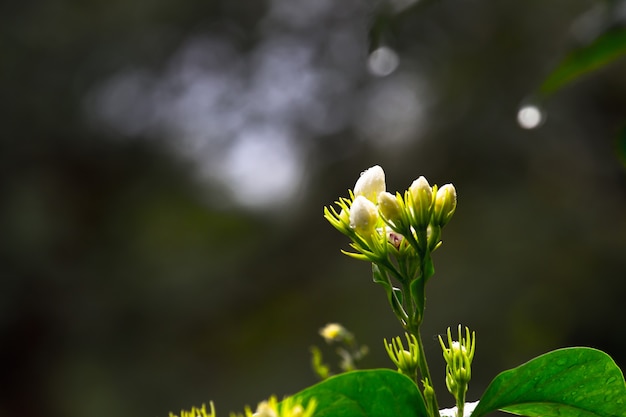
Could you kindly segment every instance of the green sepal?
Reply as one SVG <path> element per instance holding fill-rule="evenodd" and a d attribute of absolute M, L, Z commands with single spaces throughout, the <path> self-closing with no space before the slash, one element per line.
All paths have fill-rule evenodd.
<path fill-rule="evenodd" d="M 373 281 L 383 287 L 386 293 L 389 304 L 396 315 L 402 322 L 406 322 L 408 317 L 403 307 L 403 295 L 401 289 L 394 287 L 393 286 L 386 272 L 380 268 L 377 264 L 372 264 Z"/>
<path fill-rule="evenodd" d="M 622 372 L 610 356 L 599 350 L 583 347 L 575 347 L 556 350 L 540 356 L 518 367 L 501 373 L 490 383 L 471 417 L 480 417 L 497 410 L 530 417 L 626 417 L 626 386 Z"/>
<path fill-rule="evenodd" d="M 418 327 L 421 323 L 423 318 L 425 303 L 425 283 L 422 276 L 421 276 L 411 281 L 409 285 L 410 289 L 410 294 L 416 307 L 416 312 L 415 310 L 416 317 L 414 317 L 415 323 Z"/>
<path fill-rule="evenodd" d="M 294 395 L 295 400 L 305 404 L 312 399 L 316 400 L 317 406 L 314 413 L 315 417 L 428 417 L 423 399 L 417 388 L 416 384 L 409 378 L 395 371 L 387 369 L 378 369 L 376 370 L 352 371 L 331 377 Z"/>

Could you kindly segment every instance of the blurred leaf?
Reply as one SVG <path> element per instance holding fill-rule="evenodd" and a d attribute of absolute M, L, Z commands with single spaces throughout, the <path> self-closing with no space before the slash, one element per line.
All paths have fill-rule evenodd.
<path fill-rule="evenodd" d="M 391 12 L 386 8 L 385 8 L 373 15 L 368 34 L 369 42 L 369 53 L 390 42 L 388 38 L 393 37 L 393 17 Z"/>
<path fill-rule="evenodd" d="M 556 350 L 540 356 L 516 368 L 501 373 L 491 382 L 471 417 L 480 417 L 496 410 L 533 417 L 607 417 L 626 416 L 626 387 L 622 371 L 606 353 L 592 348 L 579 347 Z"/>
<path fill-rule="evenodd" d="M 395 2 L 386 1 L 378 2 L 378 6 L 373 12 L 370 18 L 368 35 L 369 53 L 383 46 L 389 46 L 395 48 L 395 45 L 398 41 L 399 36 L 397 32 L 399 27 L 412 16 L 417 15 L 436 0 L 411 0 L 403 2 Z"/>
<path fill-rule="evenodd" d="M 626 53 L 626 28 L 619 28 L 610 30 L 601 35 L 592 43 L 584 47 L 572 51 L 560 64 L 545 80 L 540 88 L 540 92 L 545 95 L 549 95 L 582 76 L 592 71 L 603 67 Z"/>
<path fill-rule="evenodd" d="M 427 413 L 422 397 L 413 381 L 398 372 L 386 369 L 355 371 L 337 375 L 304 390 L 293 396 L 304 404 L 313 398 L 318 402 L 314 417 L 426 417 Z"/>

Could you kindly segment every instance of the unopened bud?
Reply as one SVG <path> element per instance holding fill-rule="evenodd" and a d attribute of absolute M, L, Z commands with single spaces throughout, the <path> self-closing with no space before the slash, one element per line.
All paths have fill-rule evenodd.
<path fill-rule="evenodd" d="M 369 237 L 375 229 L 378 220 L 378 211 L 375 204 L 362 195 L 358 195 L 355 199 L 350 208 L 349 218 L 350 222 L 350 227 L 363 237 Z"/>
<path fill-rule="evenodd" d="M 373 203 L 377 203 L 379 194 L 386 191 L 385 176 L 383 169 L 380 166 L 376 165 L 363 172 L 357 181 L 354 188 L 354 196 L 363 196 Z"/>
<path fill-rule="evenodd" d="M 385 339 L 384 341 L 385 347 L 390 358 L 398 368 L 400 372 L 408 376 L 413 377 L 418 367 L 419 357 L 419 348 L 416 337 L 405 332 L 405 334 L 408 344 L 408 350 L 405 350 L 401 339 L 400 337 L 393 338 L 390 344 Z"/>
<path fill-rule="evenodd" d="M 397 225 L 398 222 L 401 218 L 401 208 L 399 203 L 397 197 L 392 194 L 388 192 L 383 192 L 378 195 L 378 203 L 380 212 L 385 219 Z"/>
<path fill-rule="evenodd" d="M 432 202 L 432 189 L 425 177 L 421 176 L 413 182 L 409 189 L 410 202 L 413 212 L 414 218 L 416 222 L 414 226 L 420 229 L 426 228 L 430 221 L 430 213 Z"/>
<path fill-rule="evenodd" d="M 471 378 L 471 364 L 474 356 L 475 346 L 475 334 L 471 332 L 466 326 L 465 331 L 465 337 L 462 333 L 460 324 L 458 327 L 458 340 L 453 342 L 450 329 L 449 327 L 447 331 L 448 348 L 440 335 L 439 339 L 443 352 L 444 359 L 446 362 L 446 385 L 451 394 L 453 394 L 457 400 L 457 404 L 464 403 L 468 384 Z"/>
<path fill-rule="evenodd" d="M 455 211 L 457 203 L 457 197 L 455 187 L 451 184 L 446 184 L 437 191 L 435 200 L 433 216 L 433 223 L 439 226 L 443 226 L 448 223 Z"/>

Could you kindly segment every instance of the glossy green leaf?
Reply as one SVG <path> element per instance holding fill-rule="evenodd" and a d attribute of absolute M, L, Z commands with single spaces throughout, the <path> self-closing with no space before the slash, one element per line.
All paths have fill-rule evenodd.
<path fill-rule="evenodd" d="M 422 397 L 413 381 L 398 372 L 387 369 L 380 369 L 376 370 L 355 371 L 342 374 L 332 377 L 302 391 L 293 397 L 307 404 L 311 398 L 315 398 L 317 405 L 314 417 L 426 417 L 427 413 Z"/>
<path fill-rule="evenodd" d="M 626 387 L 622 371 L 606 353 L 595 349 L 578 347 L 557 350 L 538 357 L 516 368 L 501 373 L 491 382 L 471 417 L 480 417 L 496 410 L 501 410 L 515 414 L 533 417 L 626 417 Z"/>
<path fill-rule="evenodd" d="M 546 79 L 540 87 L 540 93 L 544 95 L 548 95 L 568 84 L 581 76 L 606 65 L 612 61 L 626 54 L 626 28 L 619 28 L 606 32 L 589 45 L 575 50 L 566 57 L 560 64 Z"/>

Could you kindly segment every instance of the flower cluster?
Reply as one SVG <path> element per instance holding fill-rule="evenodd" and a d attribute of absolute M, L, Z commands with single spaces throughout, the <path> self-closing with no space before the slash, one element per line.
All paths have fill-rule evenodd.
<path fill-rule="evenodd" d="M 457 200 L 456 191 L 452 183 L 440 187 L 430 185 L 424 176 L 420 176 L 402 193 L 392 194 L 386 190 L 385 174 L 382 168 L 377 165 L 365 170 L 358 179 L 353 190 L 348 190 L 349 197 L 343 197 L 336 201 L 337 207 L 324 207 L 324 215 L 331 225 L 351 239 L 350 245 L 356 252 L 343 252 L 354 258 L 372 262 L 373 281 L 384 288 L 391 308 L 407 333 L 408 351 L 403 348 L 401 338 L 392 339 L 391 343 L 384 343 L 391 358 L 401 373 L 412 376 L 417 384 L 420 379 L 424 387 L 423 396 L 431 416 L 438 416 L 438 406 L 419 331 L 423 319 L 425 306 L 425 284 L 435 274 L 431 253 L 441 245 L 441 230 L 450 220 L 456 210 Z"/>
<path fill-rule="evenodd" d="M 358 259 L 368 260 L 375 263 L 387 259 L 390 254 L 399 257 L 417 254 L 422 257 L 434 250 L 440 245 L 441 228 L 449 222 L 456 209 L 456 190 L 452 184 L 447 184 L 439 188 L 435 185 L 431 187 L 427 180 L 422 176 L 415 180 L 404 193 L 392 194 L 386 191 L 385 174 L 382 168 L 378 165 L 370 168 L 361 174 L 348 198 L 340 198 L 336 203 L 339 208 L 325 207 L 324 212 L 325 217 L 333 226 L 352 240 L 351 245 L 358 253 L 346 253 Z"/>
<path fill-rule="evenodd" d="M 279 403 L 276 397 L 272 396 L 267 401 L 263 401 L 258 404 L 256 411 L 253 412 L 250 407 L 246 407 L 244 414 L 231 413 L 229 417 L 312 417 L 318 403 L 313 399 L 309 400 L 305 408 L 301 402 L 290 396 Z M 200 408 L 194 407 L 190 410 L 181 410 L 180 417 L 217 417 L 215 411 L 213 402 L 210 402 L 210 411 L 208 413 L 204 404 Z M 179 417 L 173 413 L 169 412 L 169 417 Z"/>
<path fill-rule="evenodd" d="M 245 414 L 231 414 L 231 417 L 312 417 L 318 403 L 313 399 L 309 400 L 305 408 L 301 402 L 291 397 L 286 398 L 280 404 L 274 395 L 266 401 L 259 403 L 255 412 L 254 412 L 247 406 L 245 410 Z"/>
<path fill-rule="evenodd" d="M 357 369 L 356 363 L 361 360 L 368 354 L 369 350 L 367 346 L 359 344 L 352 333 L 339 323 L 329 323 L 318 332 L 324 338 L 327 344 L 336 346 L 336 352 L 342 360 L 339 363 L 339 368 L 345 372 Z M 332 376 L 330 368 L 322 359 L 322 351 L 314 345 L 311 349 L 312 357 L 311 363 L 314 371 L 322 380 Z"/>
<path fill-rule="evenodd" d="M 461 329 L 461 324 L 458 327 L 458 341 L 453 341 L 451 334 L 450 328 L 447 329 L 447 334 L 448 348 L 440 335 L 439 339 L 443 352 L 443 356 L 446 363 L 446 385 L 450 393 L 456 398 L 459 416 L 463 416 L 463 406 L 465 402 L 465 397 L 471 377 L 471 364 L 474 356 L 475 348 L 475 334 L 466 327 L 464 338 Z"/>
<path fill-rule="evenodd" d="M 420 349 L 415 335 L 405 334 L 408 344 L 408 350 L 405 351 L 402 340 L 399 336 L 393 339 L 390 344 L 385 338 L 384 342 L 386 350 L 390 358 L 398 368 L 399 372 L 412 378 L 415 378 L 419 363 L 419 357 Z"/>
<path fill-rule="evenodd" d="M 448 184 L 441 187 L 431 186 L 423 176 L 416 179 L 404 193 L 392 194 L 386 191 L 385 172 L 377 164 L 362 173 L 348 197 L 340 198 L 336 203 L 338 207 L 324 207 L 324 215 L 331 225 L 351 239 L 350 245 L 356 252 L 343 252 L 355 258 L 373 262 L 373 280 L 384 287 L 391 307 L 407 332 L 415 334 L 422 321 L 425 301 L 424 285 L 435 272 L 430 254 L 441 245 L 441 230 L 450 220 L 456 209 L 457 200 L 454 185 Z M 393 280 L 401 284 L 400 289 L 394 286 Z"/>
<path fill-rule="evenodd" d="M 180 417 L 215 417 L 215 410 L 213 402 L 210 402 L 210 411 L 211 412 L 207 413 L 206 406 L 204 403 L 200 408 L 196 407 L 192 407 L 192 409 L 188 411 L 186 410 L 181 410 Z M 178 416 L 170 412 L 169 417 L 178 417 Z"/>

